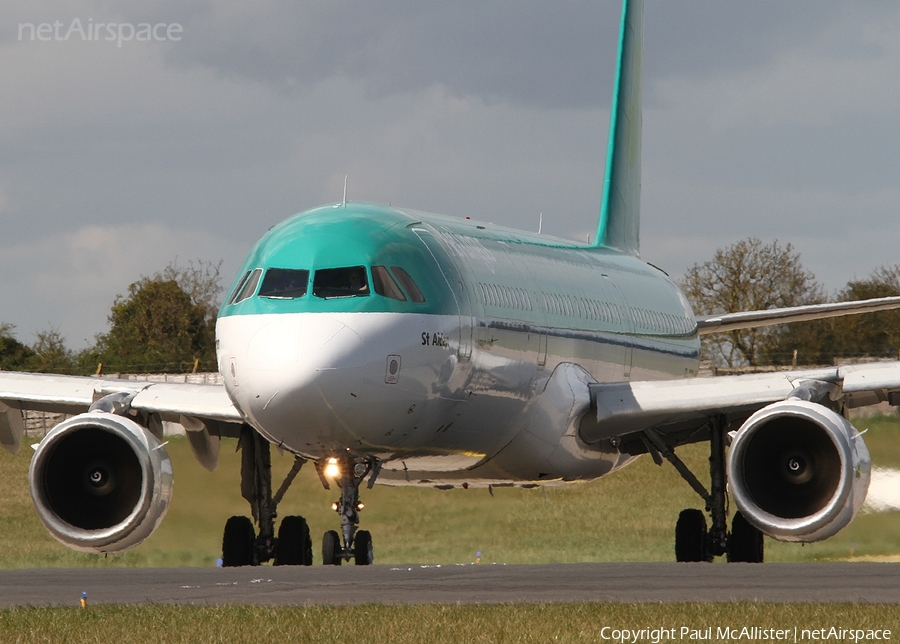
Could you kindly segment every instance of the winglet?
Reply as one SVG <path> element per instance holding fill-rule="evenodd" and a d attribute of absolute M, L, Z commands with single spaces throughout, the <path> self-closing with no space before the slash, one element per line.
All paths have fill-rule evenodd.
<path fill-rule="evenodd" d="M 613 248 L 634 255 L 639 255 L 640 186 L 641 174 L 640 154 L 641 150 L 642 98 L 643 0 L 624 0 L 620 33 L 617 71 L 611 111 L 606 166 L 598 229 L 594 245 Z"/>

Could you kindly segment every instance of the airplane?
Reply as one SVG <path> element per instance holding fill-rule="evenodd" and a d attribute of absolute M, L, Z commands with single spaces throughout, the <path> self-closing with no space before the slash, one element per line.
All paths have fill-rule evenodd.
<path fill-rule="evenodd" d="M 675 524 L 675 558 L 679 561 L 764 561 L 764 537 L 808 543 L 830 537 L 854 519 L 866 495 L 872 463 L 860 433 L 847 421 L 847 409 L 887 401 L 900 406 L 900 362 L 714 378 L 697 378 L 702 334 L 900 307 L 899 297 L 697 317 L 677 284 L 666 273 L 641 259 L 639 249 L 642 39 L 643 1 L 624 0 L 605 175 L 597 233 L 592 243 L 579 243 L 481 222 L 344 199 L 295 215 L 269 230 L 247 255 L 218 313 L 215 348 L 223 385 L 156 383 L 103 378 L 0 372 L 0 443 L 14 454 L 22 443 L 24 409 L 72 413 L 36 445 L 28 475 L 37 515 L 55 538 L 77 551 L 119 553 L 147 539 L 164 517 L 173 489 L 173 469 L 163 446 L 163 422 L 180 423 L 200 464 L 215 469 L 221 437 L 237 437 L 242 452 L 240 493 L 250 504 L 250 516 L 230 517 L 223 530 L 222 565 L 310 565 L 313 561 L 310 528 L 302 516 L 283 516 L 276 531 L 277 507 L 300 468 L 310 462 L 326 488 L 338 487 L 340 529 L 322 535 L 322 563 L 368 565 L 375 561 L 372 534 L 360 527 L 361 487 L 376 484 L 450 487 L 537 486 L 596 479 L 614 473 L 646 453 L 659 464 L 668 461 L 699 496 L 705 509 L 683 509 Z M 710 445 L 708 489 L 677 455 L 677 448 L 700 441 Z M 276 490 L 272 483 L 271 445 L 296 457 L 291 471 Z M 728 494 L 739 509 L 728 526 Z"/>

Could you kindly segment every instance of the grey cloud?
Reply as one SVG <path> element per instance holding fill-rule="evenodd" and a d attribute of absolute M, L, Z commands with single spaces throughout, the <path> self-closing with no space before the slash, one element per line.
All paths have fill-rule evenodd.
<path fill-rule="evenodd" d="M 545 233 L 580 239 L 596 225 L 620 5 L 620 1 L 544 3 L 367 3 L 345 0 L 323 3 L 154 2 L 99 0 L 35 5 L 19 1 L 0 10 L 0 200 L 0 265 L 25 277 L 3 287 L 0 320 L 17 323 L 22 337 L 56 322 L 74 342 L 100 331 L 112 298 L 139 275 L 159 270 L 175 257 L 226 258 L 225 273 L 235 270 L 242 254 L 269 226 L 295 212 L 340 198 L 344 174 L 350 174 L 350 196 L 532 229 L 543 210 Z M 830 288 L 897 256 L 892 243 L 900 198 L 895 194 L 897 89 L 897 10 L 893 3 L 793 2 L 647 1 L 646 73 L 642 239 L 645 258 L 677 274 L 723 245 L 751 235 L 793 242 Z M 20 21 L 73 18 L 183 23 L 184 40 L 155 47 L 22 43 L 11 41 L 9 27 Z M 783 61 L 798 50 L 805 58 L 801 73 L 839 79 L 833 83 L 798 83 Z M 103 252 L 74 244 L 94 228 L 106 232 Z M 94 259 L 114 259 L 117 281 L 109 281 L 89 263 Z M 851 61 L 853 89 L 836 70 Z M 65 278 L 66 298 L 53 282 Z"/>
<path fill-rule="evenodd" d="M 226 74 L 263 81 L 287 91 L 335 76 L 362 79 L 372 96 L 411 91 L 437 83 L 463 95 L 475 95 L 487 101 L 503 101 L 546 107 L 582 107 L 606 104 L 610 93 L 621 3 L 616 0 L 601 2 L 502 2 L 498 0 L 443 3 L 419 3 L 400 0 L 376 3 L 345 0 L 330 2 L 264 3 L 242 6 L 226 3 L 188 5 L 185 10 L 169 5 L 166 11 L 185 15 L 187 34 L 182 47 L 172 49 L 173 60 L 181 64 L 203 64 Z M 851 8 L 839 0 L 782 2 L 704 2 L 647 2 L 646 10 L 648 82 L 673 76 L 700 77 L 762 65 L 783 48 L 801 45 L 830 24 L 864 20 L 892 5 L 885 0 Z"/>
<path fill-rule="evenodd" d="M 226 74 L 263 81 L 288 92 L 336 76 L 362 80 L 372 97 L 408 92 L 439 83 L 462 95 L 475 95 L 487 101 L 506 101 L 544 106 L 573 106 L 596 105 L 610 92 L 619 9 L 616 3 L 471 2 L 437 3 L 392 2 L 372 3 L 343 1 L 324 3 L 303 2 L 286 5 L 254 5 L 246 10 L 233 12 L 216 8 L 193 15 L 184 29 L 193 36 L 171 53 L 178 64 L 202 64 Z"/>

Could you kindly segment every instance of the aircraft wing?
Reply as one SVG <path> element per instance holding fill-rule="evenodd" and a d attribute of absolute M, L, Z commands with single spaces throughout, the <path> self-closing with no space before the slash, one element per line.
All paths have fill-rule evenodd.
<path fill-rule="evenodd" d="M 762 533 L 783 541 L 813 542 L 828 538 L 848 524 L 863 506 L 871 474 L 871 458 L 859 433 L 842 414 L 845 409 L 885 402 L 900 407 L 900 361 L 797 371 L 651 382 L 588 383 L 589 410 L 581 419 L 579 435 L 587 443 L 602 446 L 604 441 L 626 455 L 649 453 L 658 465 L 667 459 L 705 502 L 713 518 L 712 534 L 726 535 L 726 488 L 745 520 Z M 709 490 L 674 452 L 680 445 L 709 441 L 710 486 Z M 728 550 L 741 561 L 762 561 L 761 536 L 744 555 Z M 700 561 L 704 558 L 687 553 L 687 538 L 676 536 L 676 550 L 680 561 Z M 725 552 L 742 538 L 733 523 L 731 535 L 716 548 Z"/>
<path fill-rule="evenodd" d="M 698 334 L 706 334 L 741 329 L 803 321 L 900 308 L 900 297 L 887 297 L 864 300 L 763 310 L 700 316 L 696 316 Z"/>
<path fill-rule="evenodd" d="M 581 425 L 581 436 L 588 444 L 605 439 L 621 439 L 630 435 L 638 437 L 646 430 L 675 435 L 686 433 L 681 442 L 691 442 L 689 433 L 705 425 L 712 416 L 724 416 L 731 425 L 740 424 L 752 413 L 772 403 L 790 398 L 817 402 L 840 401 L 849 408 L 871 405 L 886 401 L 900 407 L 900 362 L 890 362 L 804 370 L 730 376 L 659 381 L 639 381 L 589 385 L 592 415 Z M 693 440 L 704 440 L 701 435 Z"/>
<path fill-rule="evenodd" d="M 18 452 L 24 427 L 21 411 L 29 410 L 75 414 L 88 411 L 94 403 L 113 394 L 118 394 L 118 404 L 124 404 L 130 410 L 159 420 L 180 423 L 192 431 L 206 430 L 209 435 L 232 435 L 243 419 L 228 397 L 223 385 L 183 383 L 167 383 L 133 380 L 0 371 L 0 445 L 13 453 Z"/>

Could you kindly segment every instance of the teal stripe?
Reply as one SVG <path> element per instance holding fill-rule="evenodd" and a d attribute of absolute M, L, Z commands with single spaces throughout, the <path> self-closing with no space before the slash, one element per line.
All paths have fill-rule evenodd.
<path fill-rule="evenodd" d="M 616 76 L 611 110 L 603 191 L 596 239 L 593 245 L 613 248 L 636 256 L 639 251 L 641 120 L 642 32 L 643 0 L 625 0 L 623 5 Z"/>
<path fill-rule="evenodd" d="M 626 29 L 628 20 L 629 0 L 623 0 L 623 4 L 617 55 L 617 64 L 611 108 L 608 135 L 606 161 L 601 202 L 601 209 L 596 238 L 593 242 L 595 246 L 606 245 L 610 212 L 610 198 L 613 168 L 616 148 L 616 137 L 619 109 Z"/>

